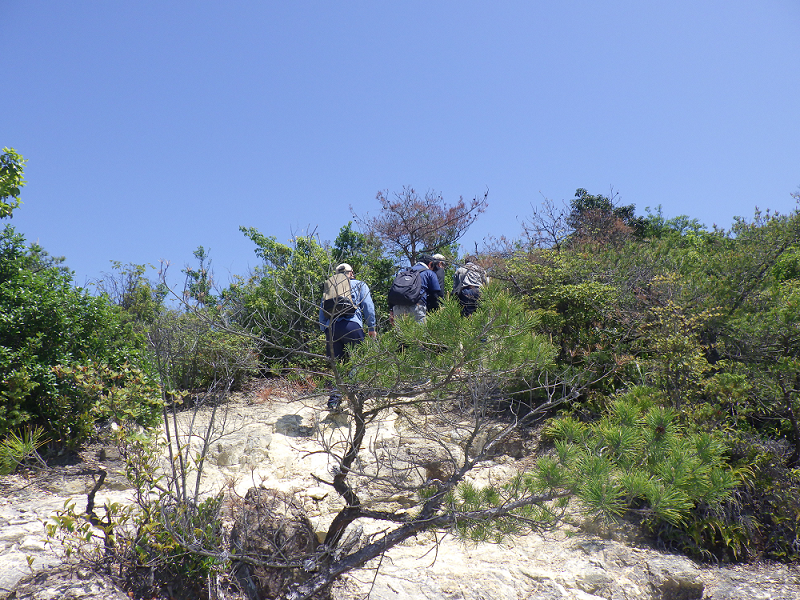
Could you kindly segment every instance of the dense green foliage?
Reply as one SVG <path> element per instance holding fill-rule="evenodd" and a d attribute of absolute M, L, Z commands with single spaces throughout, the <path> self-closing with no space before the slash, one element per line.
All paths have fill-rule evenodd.
<path fill-rule="evenodd" d="M 163 386 L 169 391 L 206 389 L 225 381 L 224 385 L 236 389 L 248 378 L 258 374 L 258 347 L 249 337 L 216 328 L 211 324 L 218 316 L 214 308 L 188 312 L 164 307 L 147 332 L 149 357 L 155 364 Z"/>
<path fill-rule="evenodd" d="M 383 255 L 382 247 L 376 238 L 354 231 L 349 223 L 342 227 L 333 245 L 323 244 L 313 236 L 298 236 L 292 239 L 290 244 L 282 244 L 273 237 L 265 236 L 254 228 L 241 228 L 242 232 L 256 244 L 255 253 L 263 262 L 248 278 L 239 278 L 222 295 L 220 309 L 225 313 L 228 324 L 240 327 L 259 340 L 261 356 L 268 361 L 268 368 L 274 372 L 280 372 L 288 366 L 312 368 L 320 368 L 325 363 L 318 358 L 324 353 L 324 337 L 317 322 L 323 281 L 332 274 L 337 264 L 347 262 L 353 267 L 356 277 L 369 285 L 379 317 L 387 303 L 386 295 L 394 273 L 393 262 Z"/>
<path fill-rule="evenodd" d="M 731 472 L 751 474 L 737 480 L 730 499 L 718 502 L 689 502 L 679 522 L 652 514 L 646 523 L 660 542 L 700 555 L 727 558 L 766 556 L 777 558 L 797 557 L 797 541 L 800 537 L 800 489 L 798 485 L 800 382 L 797 248 L 800 243 L 800 212 L 783 215 L 757 212 L 752 221 L 737 218 L 731 230 L 707 230 L 687 216 L 666 221 L 659 212 L 632 223 L 628 209 L 621 215 L 602 197 L 589 196 L 581 189 L 573 202 L 573 219 L 590 205 L 593 228 L 575 229 L 568 241 L 556 247 L 533 246 L 517 250 L 494 272 L 542 318 L 542 326 L 560 348 L 559 362 L 597 373 L 597 381 L 573 404 L 572 419 L 596 430 L 613 417 L 618 392 L 644 384 L 656 392 L 654 403 L 671 412 L 670 421 L 685 428 L 685 436 L 712 436 Z M 622 492 L 620 480 L 612 478 L 619 511 L 646 508 L 646 498 Z M 636 235 L 621 236 L 623 225 L 636 225 Z"/>
<path fill-rule="evenodd" d="M 119 335 L 121 322 L 108 302 L 72 285 L 71 275 L 60 268 L 40 264 L 24 242 L 24 238 L 7 226 L 0 237 L 0 364 L 4 374 L 0 389 L 0 433 L 6 433 L 28 424 L 43 425 L 53 442 L 76 444 L 90 436 L 96 418 L 110 418 L 110 411 L 97 409 L 95 396 L 88 394 L 63 375 L 70 369 L 89 369 L 99 376 L 103 372 L 125 368 L 126 362 L 137 357 L 139 351 L 134 343 Z M 149 389 L 129 402 L 145 406 L 150 403 L 149 395 L 154 391 Z M 134 411 L 143 422 L 152 422 L 152 415 L 142 408 Z"/>
<path fill-rule="evenodd" d="M 672 538 L 687 552 L 710 557 L 713 550 L 729 551 L 734 558 L 740 557 L 750 534 L 745 524 L 730 519 L 726 512 L 736 485 L 744 483 L 751 472 L 749 468 L 732 469 L 727 461 L 722 437 L 713 432 L 697 431 L 680 423 L 677 411 L 664 406 L 654 389 L 634 388 L 612 401 L 604 417 L 588 424 L 569 416 L 550 422 L 547 434 L 555 440 L 559 465 L 577 482 L 581 498 L 589 512 L 608 519 L 628 515 L 642 521 L 647 529 Z"/>
<path fill-rule="evenodd" d="M 264 261 L 247 279 L 241 278 L 226 291 L 225 300 L 234 322 L 259 338 L 262 344 L 260 350 L 263 358 L 273 362 L 278 370 L 282 364 L 311 366 L 318 362 L 312 357 L 319 354 L 324 346 L 324 339 L 316 321 L 322 282 L 332 273 L 334 266 L 330 251 L 313 236 L 296 236 L 290 245 L 282 244 L 273 237 L 265 236 L 254 228 L 244 228 L 240 230 L 256 244 L 255 254 Z"/>

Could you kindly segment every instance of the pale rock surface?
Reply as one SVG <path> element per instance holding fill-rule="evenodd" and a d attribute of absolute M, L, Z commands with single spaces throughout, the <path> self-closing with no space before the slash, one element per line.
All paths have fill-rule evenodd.
<path fill-rule="evenodd" d="M 650 548 L 602 538 L 568 526 L 546 535 L 531 534 L 500 544 L 465 544 L 451 537 L 425 533 L 388 552 L 386 556 L 349 575 L 333 591 L 338 600 L 369 597 L 373 600 L 487 600 L 491 599 L 538 600 L 800 600 L 800 572 L 797 567 L 769 564 L 722 567 L 703 566 L 683 557 L 660 553 Z M 331 465 L 325 453 L 319 452 L 318 436 L 332 443 L 347 434 L 347 417 L 329 415 L 324 409 L 325 397 L 302 400 L 238 398 L 217 414 L 215 433 L 202 481 L 204 491 L 212 493 L 224 488 L 243 496 L 250 487 L 261 485 L 296 495 L 320 536 L 343 504 L 336 494 L 319 480 L 329 480 Z M 79 569 L 56 568 L 64 561 L 58 550 L 45 544 L 43 522 L 72 497 L 79 509 L 85 508 L 86 494 L 93 485 L 92 470 L 102 465 L 110 471 L 108 484 L 97 494 L 97 506 L 106 501 L 130 501 L 131 495 L 112 450 L 100 450 L 92 467 L 74 475 L 67 471 L 30 483 L 14 477 L 1 481 L 5 499 L 0 499 L 0 599 L 85 598 L 95 600 L 117 600 L 127 597 L 105 579 Z M 389 447 L 419 452 L 404 434 L 403 426 L 394 414 L 371 426 L 365 447 L 377 452 Z M 496 462 L 475 473 L 476 484 L 509 478 L 524 462 L 509 456 L 498 456 Z M 405 499 L 400 495 L 391 499 L 401 511 Z M 507 450 L 513 455 L 521 454 L 516 447 Z M 32 576 L 27 559 L 32 558 Z"/>

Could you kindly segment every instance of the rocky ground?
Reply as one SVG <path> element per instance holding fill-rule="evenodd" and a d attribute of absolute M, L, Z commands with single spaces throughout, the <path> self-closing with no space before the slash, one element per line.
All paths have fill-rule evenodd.
<path fill-rule="evenodd" d="M 720 600 L 749 599 L 800 600 L 800 569 L 775 563 L 719 567 L 699 564 L 680 556 L 661 553 L 643 543 L 594 535 L 572 525 L 551 534 L 522 536 L 502 544 L 467 545 L 451 537 L 426 534 L 391 550 L 379 563 L 348 575 L 333 593 L 338 600 L 370 597 L 374 600 L 534 599 L 559 600 Z M 301 502 L 316 529 L 323 532 L 341 506 L 341 500 L 316 482 L 314 475 L 327 480 L 329 467 L 326 455 L 318 452 L 318 435 L 334 437 L 346 427 L 346 416 L 333 417 L 323 410 L 324 397 L 302 399 L 283 390 L 264 388 L 230 402 L 217 417 L 218 430 L 204 487 L 208 493 L 225 487 L 230 495 L 244 495 L 253 484 L 287 492 Z M 0 478 L 0 600 L 72 598 L 114 600 L 128 597 L 108 579 L 65 559 L 59 547 L 47 544 L 43 523 L 72 497 L 81 510 L 102 466 L 110 476 L 96 496 L 96 504 L 108 501 L 131 502 L 132 493 L 120 471 L 121 463 L 113 448 L 100 446 L 87 449 L 79 460 L 28 478 L 17 476 Z M 517 471 L 524 461 L 503 455 L 475 476 L 480 480 L 505 478 Z M 371 427 L 369 445 L 396 439 L 399 425 L 394 416 Z M 400 508 L 403 498 L 394 498 Z"/>

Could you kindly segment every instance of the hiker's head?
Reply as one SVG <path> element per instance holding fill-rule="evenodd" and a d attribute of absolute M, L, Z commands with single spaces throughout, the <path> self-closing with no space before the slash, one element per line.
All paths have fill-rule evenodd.
<path fill-rule="evenodd" d="M 441 267 L 439 268 L 444 268 L 445 266 L 446 257 L 443 255 L 439 253 L 432 255 L 432 259 L 434 260 L 436 266 Z"/>
<path fill-rule="evenodd" d="M 354 274 L 352 266 L 347 263 L 341 263 L 336 267 L 335 272 L 338 273 L 342 273 L 346 274 L 349 278 L 353 278 Z"/>
<path fill-rule="evenodd" d="M 427 254 L 421 254 L 419 260 L 430 268 L 433 268 L 433 264 L 436 262 L 435 260 L 431 255 Z"/>

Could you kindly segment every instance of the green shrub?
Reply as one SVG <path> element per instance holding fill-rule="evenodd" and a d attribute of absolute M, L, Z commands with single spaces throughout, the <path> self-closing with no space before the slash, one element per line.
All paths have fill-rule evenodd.
<path fill-rule="evenodd" d="M 320 368 L 324 363 L 317 357 L 324 354 L 324 338 L 319 329 L 318 318 L 322 283 L 332 272 L 334 265 L 330 250 L 312 236 L 299 236 L 293 239 L 291 246 L 279 243 L 274 237 L 266 237 L 254 228 L 240 228 L 242 232 L 256 244 L 256 254 L 264 261 L 247 280 L 241 280 L 230 286 L 223 296 L 223 303 L 236 324 L 263 341 L 259 349 L 262 358 L 272 363 L 276 371 L 287 366 Z"/>
<path fill-rule="evenodd" d="M 662 396 L 651 390 L 636 388 L 612 401 L 606 416 L 587 425 L 569 417 L 550 421 L 546 431 L 555 444 L 561 464 L 580 482 L 578 494 L 587 512 L 611 520 L 626 516 L 636 518 L 664 544 L 698 556 L 741 558 L 746 552 L 748 529 L 733 517 L 730 508 L 736 486 L 741 485 L 751 472 L 745 468 L 735 469 L 727 461 L 727 447 L 720 436 L 690 430 L 679 423 L 678 414 L 674 409 L 659 405 Z"/>
<path fill-rule="evenodd" d="M 75 368 L 96 363 L 118 368 L 138 355 L 135 343 L 119 335 L 120 325 L 118 316 L 105 299 L 91 296 L 84 289 L 72 287 L 72 273 L 48 260 L 38 246 L 26 247 L 23 237 L 7 226 L 0 235 L 0 370 L 5 374 L 0 384 L 0 437 L 27 424 L 42 425 L 53 443 L 73 446 L 90 436 L 95 416 L 93 412 L 94 398 L 88 397 L 68 381 L 58 377 L 54 368 Z"/>
<path fill-rule="evenodd" d="M 6 475 L 15 471 L 21 465 L 32 462 L 41 468 L 44 463 L 37 450 L 47 442 L 42 429 L 38 427 L 25 429 L 19 434 L 12 432 L 0 442 L 0 475 Z"/>
<path fill-rule="evenodd" d="M 259 366 L 258 345 L 250 338 L 223 328 L 216 328 L 213 323 L 217 316 L 214 309 L 207 309 L 196 312 L 183 312 L 172 309 L 164 309 L 149 328 L 148 337 L 150 349 L 165 388 L 173 390 L 190 390 L 210 387 L 220 378 L 227 380 L 234 389 L 246 379 L 257 374 Z"/>
<path fill-rule="evenodd" d="M 59 380 L 65 382 L 72 391 L 71 398 L 83 398 L 93 421 L 98 420 L 102 421 L 111 420 L 119 424 L 130 422 L 146 427 L 157 425 L 161 417 L 162 399 L 160 387 L 148 374 L 134 366 L 127 364 L 121 365 L 119 369 L 114 369 L 108 365 L 91 362 L 87 364 L 68 367 L 57 365 L 54 370 Z"/>

